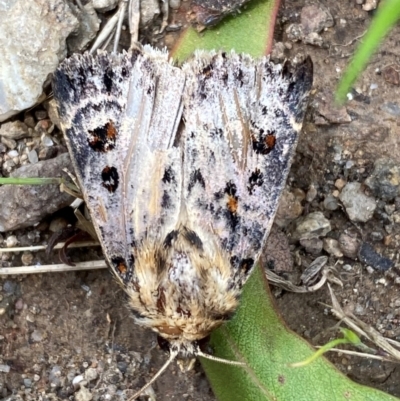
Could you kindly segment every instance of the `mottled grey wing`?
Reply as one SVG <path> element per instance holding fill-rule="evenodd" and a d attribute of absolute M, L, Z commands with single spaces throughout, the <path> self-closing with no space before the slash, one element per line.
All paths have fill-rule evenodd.
<path fill-rule="evenodd" d="M 179 213 L 181 198 L 181 151 L 173 145 L 178 125 L 181 119 L 182 105 L 181 99 L 185 81 L 183 72 L 169 64 L 166 53 L 151 50 L 150 55 L 137 51 L 131 54 L 110 55 L 103 53 L 94 57 L 88 54 L 74 56 L 63 63 L 54 74 L 53 88 L 62 126 L 80 185 L 107 260 L 123 284 L 129 281 L 133 274 L 135 248 L 145 239 L 155 240 L 160 231 L 170 231 L 175 228 Z M 168 181 L 168 171 L 177 179 Z"/>
<path fill-rule="evenodd" d="M 280 196 L 285 184 L 301 127 L 308 94 L 312 84 L 312 64 L 309 58 L 292 72 L 289 64 L 275 65 L 265 58 L 255 62 L 250 56 L 223 53 L 215 54 L 200 52 L 183 67 L 187 77 L 184 114 L 185 125 L 183 138 L 184 150 L 183 196 L 190 226 L 208 245 L 211 252 L 218 248 L 225 251 L 237 276 L 235 280 L 243 283 L 257 260 L 271 228 Z M 206 241 L 211 236 L 214 241 Z"/>

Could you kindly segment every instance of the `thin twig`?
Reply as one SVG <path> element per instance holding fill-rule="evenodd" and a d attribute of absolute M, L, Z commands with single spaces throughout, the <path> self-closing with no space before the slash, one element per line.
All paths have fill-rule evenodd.
<path fill-rule="evenodd" d="M 140 0 L 130 0 L 129 5 L 128 17 L 129 21 L 129 26 L 131 38 L 131 48 L 137 44 L 139 38 L 139 34 L 140 12 Z"/>
<path fill-rule="evenodd" d="M 103 259 L 98 261 L 93 261 L 76 263 L 76 265 L 72 266 L 64 264 L 42 265 L 30 266 L 8 267 L 0 267 L 0 275 L 15 275 L 26 274 L 49 273 L 60 272 L 79 271 L 88 270 L 103 269 L 107 267 L 106 263 Z"/>
<path fill-rule="evenodd" d="M 365 353 L 355 351 L 340 349 L 336 348 L 332 348 L 327 351 L 328 352 L 333 351 L 339 353 L 366 358 L 371 359 L 375 359 L 383 361 L 399 363 L 399 361 L 395 359 L 391 358 L 383 357 L 385 356 L 376 355 Z M 314 348 L 321 348 L 321 346 L 317 346 Z"/>
<path fill-rule="evenodd" d="M 0 254 L 3 253 L 17 252 L 30 251 L 32 252 L 46 250 L 47 246 L 48 245 L 39 245 L 35 246 L 20 247 L 4 248 L 0 248 Z M 76 248 L 83 247 L 100 246 L 99 242 L 93 241 L 81 241 L 83 242 L 78 242 L 70 244 L 69 244 L 68 248 Z M 59 243 L 52 248 L 54 249 L 60 249 L 64 247 L 66 243 L 62 242 L 64 243 Z"/>
<path fill-rule="evenodd" d="M 328 286 L 332 301 L 332 305 L 331 309 L 333 313 L 349 327 L 361 336 L 363 336 L 368 339 L 372 342 L 378 347 L 386 352 L 400 362 L 400 351 L 395 348 L 376 330 L 359 319 L 353 315 L 349 313 L 345 313 L 341 307 L 334 293 L 329 285 Z"/>
<path fill-rule="evenodd" d="M 122 26 L 124 18 L 128 4 L 128 0 L 123 0 L 120 4 L 120 8 L 119 17 L 116 29 L 114 42 L 113 51 L 115 53 L 117 53 L 118 46 L 122 29 Z"/>

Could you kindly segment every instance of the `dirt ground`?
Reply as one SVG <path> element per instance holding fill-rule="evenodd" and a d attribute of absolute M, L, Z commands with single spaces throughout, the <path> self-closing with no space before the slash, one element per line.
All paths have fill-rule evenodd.
<path fill-rule="evenodd" d="M 387 210 L 395 214 L 400 208 L 400 197 L 390 201 L 379 200 L 375 215 L 366 223 L 353 223 L 341 207 L 334 210 L 324 210 L 323 200 L 337 189 L 334 182 L 338 179 L 363 183 L 371 174 L 376 159 L 385 156 L 399 164 L 400 158 L 399 111 L 400 86 L 381 73 L 389 66 L 399 68 L 400 46 L 400 30 L 397 26 L 372 58 L 367 69 L 355 85 L 357 95 L 345 106 L 352 122 L 340 123 L 332 119 L 321 123 L 321 102 L 316 101 L 319 95 L 329 99 L 356 45 L 368 26 L 373 14 L 365 11 L 353 0 L 326 0 L 321 2 L 334 17 L 334 26 L 321 33 L 322 47 L 287 40 L 286 28 L 292 23 L 298 23 L 301 10 L 309 2 L 302 0 L 287 1 L 281 6 L 275 37 L 276 42 L 290 43 L 284 54 L 291 57 L 299 53 L 310 54 L 314 64 L 314 92 L 308 115 L 288 181 L 289 189 L 309 194 L 312 187 L 317 192 L 310 201 L 303 200 L 304 215 L 321 210 L 333 226 L 329 237 L 336 239 L 344 232 L 355 232 L 362 239 L 378 238 L 373 242 L 375 249 L 395 262 L 389 272 L 367 270 L 365 263 L 344 256 L 339 258 L 325 252 L 313 254 L 298 242 L 290 241 L 290 253 L 296 262 L 289 276 L 295 280 L 315 257 L 324 254 L 329 256 L 329 264 L 336 267 L 336 275 L 343 283 L 343 287 L 333 286 L 340 304 L 352 311 L 361 319 L 387 337 L 400 341 L 400 298 L 396 282 L 400 227 L 399 222 Z M 87 372 L 87 387 L 95 394 L 93 400 L 121 400 L 125 389 L 142 386 L 166 360 L 166 356 L 158 347 L 155 335 L 135 325 L 123 303 L 124 295 L 106 270 L 89 272 L 0 277 L 0 400 L 91 400 L 78 397 L 71 380 Z M 332 303 L 325 285 L 321 290 L 310 294 L 297 294 L 273 289 L 280 312 L 289 327 L 315 345 L 323 344 L 333 337 L 329 329 L 338 322 L 323 305 Z M 181 373 L 177 365 L 172 364 L 153 386 L 154 393 L 151 399 L 166 400 L 211 401 L 215 398 L 200 365 L 196 363 L 195 369 L 188 373 Z M 352 379 L 400 397 L 400 368 L 395 364 L 331 353 L 327 356 L 342 371 Z M 14 233 L 24 244 L 41 244 L 49 239 L 48 224 L 56 216 L 51 216 L 39 226 Z M 44 253 L 35 253 L 32 263 L 48 264 L 58 262 L 57 255 L 47 258 Z M 21 266 L 21 255 L 2 255 L 2 265 Z M 90 248 L 83 253 L 87 260 L 101 259 L 101 250 Z M 70 251 L 71 260 L 82 260 L 82 251 Z M 177 21 L 185 15 L 177 13 L 174 17 Z M 333 111 L 333 104 L 328 102 L 327 110 Z M 166 41 L 171 44 L 173 37 L 167 36 Z M 290 237 L 291 229 L 287 228 L 284 232 Z"/>

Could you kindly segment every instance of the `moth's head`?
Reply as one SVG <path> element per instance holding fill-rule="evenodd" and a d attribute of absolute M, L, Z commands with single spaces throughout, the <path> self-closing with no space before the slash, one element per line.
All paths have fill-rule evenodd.
<path fill-rule="evenodd" d="M 176 359 L 181 371 L 189 371 L 193 368 L 196 358 L 199 354 L 203 354 L 209 340 L 209 336 L 206 337 L 200 340 L 192 341 L 172 340 L 168 340 L 159 335 L 157 338 L 159 347 L 170 355 L 176 354 L 177 355 Z"/>
<path fill-rule="evenodd" d="M 205 353 L 201 349 L 208 343 L 208 337 L 199 341 L 183 341 L 175 340 L 169 341 L 158 335 L 158 343 L 161 348 L 169 353 L 169 357 L 165 364 L 160 369 L 147 384 L 131 397 L 128 401 L 133 401 L 143 393 L 151 384 L 155 382 L 158 378 L 167 368 L 172 362 L 176 359 L 179 366 L 182 371 L 187 371 L 192 369 L 195 363 L 196 357 L 200 357 L 231 365 L 242 366 L 246 363 L 235 361 L 227 360 Z"/>

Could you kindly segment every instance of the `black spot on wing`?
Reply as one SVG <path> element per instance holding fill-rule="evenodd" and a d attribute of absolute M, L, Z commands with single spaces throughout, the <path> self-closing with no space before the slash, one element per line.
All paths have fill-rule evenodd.
<path fill-rule="evenodd" d="M 202 188 L 205 188 L 205 182 L 203 177 L 199 169 L 197 169 L 191 173 L 188 186 L 188 191 L 190 192 L 197 183 L 201 185 Z"/>
<path fill-rule="evenodd" d="M 161 202 L 161 207 L 164 209 L 169 209 L 171 205 L 171 198 L 169 194 L 165 191 L 164 191 Z"/>
<path fill-rule="evenodd" d="M 112 69 L 110 68 L 108 68 L 105 72 L 103 76 L 103 83 L 106 90 L 106 92 L 111 93 L 111 92 L 113 88 L 114 73 Z"/>
<path fill-rule="evenodd" d="M 170 166 L 165 169 L 164 174 L 162 180 L 164 183 L 168 183 L 175 182 L 175 177 L 173 169 L 172 170 L 171 166 Z"/>
<path fill-rule="evenodd" d="M 99 152 L 106 152 L 110 151 L 114 149 L 117 137 L 117 131 L 113 121 L 110 120 L 109 122 L 92 130 L 89 130 L 88 144 L 94 151 Z"/>
<path fill-rule="evenodd" d="M 126 260 L 120 256 L 113 256 L 111 259 L 111 263 L 113 271 L 113 272 L 121 278 L 125 284 L 133 278 L 134 258 L 132 254 L 128 260 Z"/>
<path fill-rule="evenodd" d="M 258 126 L 255 121 L 250 121 L 252 147 L 255 153 L 259 154 L 266 155 L 270 153 L 272 149 L 274 149 L 276 142 L 276 136 L 274 130 L 269 130 L 265 131 L 264 128 Z"/>
<path fill-rule="evenodd" d="M 237 213 L 238 203 L 237 188 L 235 184 L 230 181 L 227 183 L 224 191 L 227 196 L 227 207 L 224 211 L 224 215 L 231 230 L 234 231 L 237 227 L 239 223 L 239 217 Z"/>
<path fill-rule="evenodd" d="M 247 187 L 250 194 L 251 195 L 252 194 L 255 187 L 257 186 L 261 186 L 263 183 L 264 182 L 263 178 L 263 174 L 257 167 L 250 175 L 248 182 L 248 186 Z"/>
<path fill-rule="evenodd" d="M 242 259 L 239 264 L 239 268 L 242 274 L 245 276 L 250 272 L 254 264 L 254 260 L 251 258 L 245 258 L 247 259 Z"/>
<path fill-rule="evenodd" d="M 114 193 L 117 189 L 119 184 L 119 176 L 118 172 L 116 168 L 112 166 L 107 166 L 102 170 L 101 177 L 103 182 L 102 183 L 103 187 L 105 187 L 110 193 Z"/>

